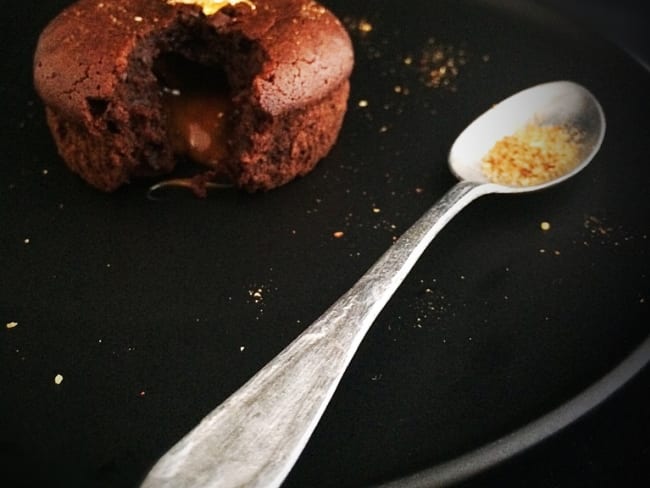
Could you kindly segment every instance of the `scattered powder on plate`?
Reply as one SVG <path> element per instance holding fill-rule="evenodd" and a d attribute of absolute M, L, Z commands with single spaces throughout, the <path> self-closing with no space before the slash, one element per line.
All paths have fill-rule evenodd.
<path fill-rule="evenodd" d="M 459 74 L 460 68 L 467 63 L 467 54 L 464 48 L 457 48 L 452 45 L 442 43 L 431 37 L 428 41 L 420 56 L 417 68 L 420 74 L 421 80 L 425 86 L 432 88 L 445 88 L 451 91 L 457 91 L 455 81 Z M 405 57 L 404 63 L 408 65 L 412 64 L 412 57 Z"/>
<path fill-rule="evenodd" d="M 583 240 L 583 244 L 588 247 L 593 243 L 597 243 L 604 246 L 609 246 L 618 247 L 627 243 L 635 241 L 639 239 L 646 240 L 648 235 L 636 235 L 629 233 L 622 225 L 613 225 L 607 222 L 605 218 L 602 218 L 591 215 L 592 216 L 585 216 L 585 220 L 583 224 L 584 228 L 587 232 L 588 239 Z"/>

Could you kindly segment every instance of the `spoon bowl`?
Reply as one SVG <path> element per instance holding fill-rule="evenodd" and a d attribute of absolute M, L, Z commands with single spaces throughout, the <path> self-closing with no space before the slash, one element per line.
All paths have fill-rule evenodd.
<path fill-rule="evenodd" d="M 144 481 L 144 487 L 233 487 L 240 486 L 277 487 L 282 483 L 307 443 L 366 332 L 427 247 L 442 228 L 472 200 L 489 193 L 511 193 L 539 190 L 563 181 L 578 173 L 590 162 L 600 147 L 605 131 L 604 113 L 596 100 L 585 88 L 571 82 L 561 81 L 537 86 L 523 91 L 505 100 L 475 120 L 458 138 L 451 148 L 449 163 L 452 171 L 461 180 L 403 234 L 387 252 L 360 278 L 358 282 L 277 356 L 223 403 L 206 416 L 204 420 L 160 459 Z M 567 171 L 542 184 L 527 186 L 513 186 L 490 183 L 481 172 L 481 160 L 502 137 L 513 133 L 532 121 L 537 124 L 559 124 L 574 127 L 581 132 L 580 160 Z"/>
<path fill-rule="evenodd" d="M 505 193 L 524 192 L 542 189 L 570 178 L 586 167 L 598 151 L 604 138 L 606 124 L 603 109 L 594 95 L 582 86 L 570 81 L 556 81 L 535 86 L 517 93 L 497 104 L 477 118 L 460 134 L 452 146 L 449 155 L 449 165 L 452 172 L 458 179 L 479 183 L 489 183 L 487 176 L 481 171 L 481 160 L 499 140 L 514 133 L 528 124 L 553 125 L 572 127 L 581 134 L 580 149 L 580 162 L 569 171 L 556 178 L 538 185 L 524 186 L 500 185 L 504 187 L 494 191 Z"/>

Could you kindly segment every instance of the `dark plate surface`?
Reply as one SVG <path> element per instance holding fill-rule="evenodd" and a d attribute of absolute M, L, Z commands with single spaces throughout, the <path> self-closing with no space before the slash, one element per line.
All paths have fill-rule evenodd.
<path fill-rule="evenodd" d="M 108 197 L 89 188 L 64 168 L 46 129 L 41 105 L 31 86 L 31 57 L 38 33 L 66 2 L 15 2 L 3 19 L 0 136 L 0 253 L 4 282 L 0 299 L 0 453 L 3 460 L 2 481 L 47 486 L 135 486 L 151 464 L 203 417 L 266 363 L 344 292 L 414 220 L 455 182 L 446 167 L 447 152 L 457 133 L 477 115 L 512 92 L 547 80 L 570 79 L 585 85 L 599 98 L 607 115 L 608 131 L 602 150 L 583 174 L 557 188 L 531 195 L 485 197 L 464 210 L 438 237 L 370 331 L 301 459 L 286 482 L 286 486 L 363 486 L 403 478 L 458 458 L 525 426 L 559 408 L 610 373 L 644 343 L 649 332 L 648 275 L 650 109 L 649 74 L 621 50 L 529 2 L 412 2 L 409 6 L 380 0 L 363 2 L 325 1 L 351 28 L 357 55 L 350 106 L 339 144 L 311 175 L 273 192 L 253 196 L 226 190 L 199 201 L 184 193 L 169 193 L 163 201 L 147 200 L 145 186 L 134 185 Z M 645 353 L 625 370 L 628 374 L 648 357 Z M 439 60 L 451 61 L 441 79 Z M 609 383 L 616 390 L 625 374 Z"/>

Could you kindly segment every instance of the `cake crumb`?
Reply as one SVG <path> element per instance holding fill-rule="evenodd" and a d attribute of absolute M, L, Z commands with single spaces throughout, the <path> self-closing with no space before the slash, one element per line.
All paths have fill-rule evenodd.
<path fill-rule="evenodd" d="M 18 326 L 18 322 L 12 321 L 7 323 L 6 326 L 7 329 L 12 329 Z"/>
<path fill-rule="evenodd" d="M 339 239 L 345 236 L 343 231 L 337 231 L 333 233 L 333 237 Z"/>
<path fill-rule="evenodd" d="M 56 385 L 60 385 L 63 381 L 63 375 L 59 374 L 57 374 L 54 378 L 54 382 Z"/>
<path fill-rule="evenodd" d="M 358 107 L 363 108 L 365 108 L 369 106 L 369 102 L 367 100 L 363 99 L 358 102 Z"/>
<path fill-rule="evenodd" d="M 544 221 L 540 223 L 540 226 L 541 230 L 546 231 L 550 230 L 551 226 L 550 222 Z"/>

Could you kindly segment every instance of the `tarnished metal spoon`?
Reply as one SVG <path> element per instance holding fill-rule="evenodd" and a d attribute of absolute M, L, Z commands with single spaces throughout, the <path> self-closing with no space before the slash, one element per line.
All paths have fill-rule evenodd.
<path fill-rule="evenodd" d="M 572 82 L 559 81 L 539 85 L 522 91 L 499 103 L 475 120 L 455 141 L 449 155 L 450 170 L 461 180 L 396 241 L 357 283 L 276 357 L 243 386 L 212 412 L 157 462 L 144 481 L 143 487 L 275 487 L 281 484 L 297 460 L 323 413 L 358 346 L 375 319 L 438 232 L 465 206 L 482 195 L 493 193 L 517 193 L 541 190 L 574 176 L 590 162 L 600 147 L 605 134 L 605 118 L 601 107 L 593 95 L 583 87 Z M 481 160 L 496 142 L 530 123 L 570 126 L 581 132 L 579 162 L 564 173 L 547 182 L 531 186 L 509 186 L 489 182 L 481 171 Z"/>

